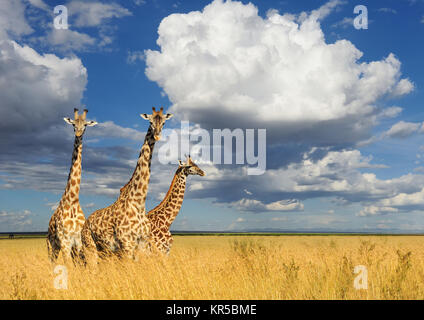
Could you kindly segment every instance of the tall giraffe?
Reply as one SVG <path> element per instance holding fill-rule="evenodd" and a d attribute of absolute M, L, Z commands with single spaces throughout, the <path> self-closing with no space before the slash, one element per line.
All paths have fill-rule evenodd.
<path fill-rule="evenodd" d="M 83 249 L 83 256 L 86 261 L 96 259 L 97 251 L 105 253 L 114 253 L 121 257 L 123 256 L 134 258 L 135 251 L 141 242 L 148 240 L 150 233 L 150 228 L 145 211 L 145 204 L 150 176 L 150 169 L 153 150 L 156 141 L 160 140 L 163 126 L 166 120 L 171 118 L 173 114 L 163 114 L 163 107 L 157 112 L 154 107 L 152 115 L 141 114 L 142 118 L 149 120 L 150 124 L 145 137 L 134 172 L 128 183 L 123 187 L 117 200 L 110 206 L 96 211 L 88 217 L 83 227 L 82 235 Z"/>
<path fill-rule="evenodd" d="M 197 175 L 204 176 L 205 174 L 192 160 L 189 155 L 186 163 L 179 161 L 179 166 L 176 172 L 166 195 L 160 204 L 150 211 L 149 211 L 147 215 L 150 222 L 151 232 L 151 236 L 149 242 L 150 250 L 157 250 L 168 255 L 173 242 L 172 236 L 169 230 L 171 225 L 179 213 L 184 197 L 186 186 L 186 180 L 188 175 Z"/>
<path fill-rule="evenodd" d="M 74 119 L 64 118 L 67 123 L 73 125 L 75 137 L 72 158 L 72 162 L 65 191 L 55 211 L 50 220 L 49 224 L 47 240 L 48 255 L 52 262 L 56 261 L 61 249 L 65 259 L 70 257 L 75 258 L 81 249 L 81 231 L 85 218 L 79 202 L 79 194 L 81 178 L 82 144 L 83 135 L 87 126 L 93 126 L 98 123 L 94 121 L 86 121 L 86 115 L 89 110 L 85 109 L 82 115 L 78 115 L 78 109 L 74 108 Z"/>

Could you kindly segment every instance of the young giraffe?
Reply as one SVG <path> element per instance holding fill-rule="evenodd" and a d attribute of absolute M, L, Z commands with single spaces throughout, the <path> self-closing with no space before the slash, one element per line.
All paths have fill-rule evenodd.
<path fill-rule="evenodd" d="M 189 155 L 186 163 L 179 161 L 179 166 L 175 174 L 169 189 L 166 195 L 160 204 L 150 211 L 147 214 L 151 227 L 151 236 L 149 242 L 150 250 L 157 250 L 168 255 L 173 242 L 172 236 L 169 230 L 171 225 L 179 213 L 183 200 L 186 187 L 186 179 L 188 175 L 197 175 L 204 176 L 205 174 L 192 160 Z"/>
<path fill-rule="evenodd" d="M 82 142 L 83 135 L 87 126 L 93 126 L 98 123 L 94 121 L 86 121 L 87 108 L 82 115 L 78 115 L 78 109 L 74 109 L 74 119 L 64 118 L 65 121 L 73 126 L 75 135 L 74 146 L 72 158 L 72 162 L 65 191 L 61 199 L 57 208 L 51 218 L 49 224 L 47 240 L 47 245 L 49 258 L 54 263 L 57 259 L 58 255 L 61 250 L 65 260 L 70 257 L 75 258 L 81 249 L 81 231 L 85 218 L 79 202 L 79 194 L 81 178 Z"/>
<path fill-rule="evenodd" d="M 83 227 L 82 235 L 83 249 L 83 257 L 88 263 L 93 263 L 97 255 L 97 251 L 105 253 L 115 253 L 120 257 L 124 256 L 134 258 L 135 251 L 141 241 L 147 241 L 150 235 L 150 228 L 145 211 L 145 204 L 150 176 L 150 168 L 154 145 L 156 141 L 160 140 L 162 129 L 165 121 L 171 118 L 173 114 L 163 114 L 163 107 L 157 112 L 154 107 L 152 115 L 141 114 L 142 118 L 149 120 L 150 124 L 143 143 L 135 170 L 130 180 L 121 190 L 119 197 L 113 204 L 106 208 L 98 210 L 88 217 Z"/>

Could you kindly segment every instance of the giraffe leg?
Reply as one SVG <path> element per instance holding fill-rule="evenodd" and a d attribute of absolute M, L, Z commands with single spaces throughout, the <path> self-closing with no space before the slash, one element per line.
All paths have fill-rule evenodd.
<path fill-rule="evenodd" d="M 134 260 L 135 260 L 135 251 L 138 247 L 136 239 L 130 238 L 129 239 L 123 240 L 120 241 L 120 248 L 117 252 L 118 256 L 121 258 L 128 258 Z"/>
<path fill-rule="evenodd" d="M 46 238 L 46 243 L 47 247 L 48 257 L 51 262 L 52 259 L 52 245 L 51 245 L 49 237 Z"/>
<path fill-rule="evenodd" d="M 169 256 L 171 247 L 173 242 L 173 240 L 172 235 L 168 232 L 169 233 L 161 234 L 160 240 L 158 240 L 158 250 L 159 252 L 168 256 Z"/>
<path fill-rule="evenodd" d="M 170 232 L 169 235 L 169 236 L 166 242 L 166 251 L 167 255 L 169 255 L 173 241 L 174 241 L 172 236 Z"/>
<path fill-rule="evenodd" d="M 152 253 L 152 245 L 150 241 L 140 240 L 138 246 L 138 251 L 143 254 L 148 254 Z"/>
<path fill-rule="evenodd" d="M 96 265 L 98 256 L 97 249 L 96 245 L 89 229 L 90 228 L 83 228 L 82 232 L 81 233 L 81 243 L 82 247 L 80 251 L 80 257 L 84 264 L 86 265 L 88 264 L 92 266 Z"/>
<path fill-rule="evenodd" d="M 151 252 L 155 254 L 160 254 L 164 253 L 164 249 L 165 243 L 164 235 L 161 233 L 156 232 L 156 233 L 153 234 L 151 238 Z"/>
<path fill-rule="evenodd" d="M 58 245 L 54 236 L 49 235 L 47 238 L 46 242 L 47 244 L 48 256 L 51 263 L 55 263 L 58 257 L 60 250 L 60 246 Z"/>
<path fill-rule="evenodd" d="M 150 221 L 147 219 L 141 219 L 141 237 L 139 240 L 140 244 L 141 242 L 145 242 L 148 244 L 151 240 L 152 235 L 151 232 L 151 228 Z M 144 217 L 145 215 L 145 210 L 144 212 Z"/>
<path fill-rule="evenodd" d="M 65 265 L 69 263 L 69 260 L 72 260 L 72 242 L 68 239 L 64 239 L 66 240 L 62 240 L 62 246 L 61 250 L 63 263 L 65 264 Z"/>
<path fill-rule="evenodd" d="M 169 256 L 170 252 L 170 246 L 169 248 L 168 244 L 165 243 L 164 245 L 163 243 L 162 250 L 161 249 L 162 253 L 166 255 L 167 256 Z"/>
<path fill-rule="evenodd" d="M 74 264 L 81 264 L 82 260 L 81 261 L 82 252 L 81 254 L 82 248 L 81 234 L 74 239 L 74 243 L 72 247 L 71 254 Z"/>
<path fill-rule="evenodd" d="M 128 232 L 128 222 L 121 224 L 117 226 L 115 236 L 115 240 L 117 244 L 117 249 L 116 253 L 119 258 L 127 258 L 135 260 L 136 256 L 136 251 L 139 246 L 141 230 L 141 221 L 136 219 L 136 223 L 132 231 Z"/>
<path fill-rule="evenodd" d="M 164 248 L 164 252 L 168 257 L 170 253 L 170 247 L 167 245 L 165 245 Z"/>

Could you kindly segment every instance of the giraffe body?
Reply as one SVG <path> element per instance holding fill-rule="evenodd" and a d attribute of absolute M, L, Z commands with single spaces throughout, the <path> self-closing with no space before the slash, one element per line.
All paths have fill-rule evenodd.
<path fill-rule="evenodd" d="M 86 220 L 82 231 L 83 253 L 84 259 L 92 261 L 97 258 L 97 253 L 106 254 L 114 253 L 121 257 L 135 258 L 135 251 L 139 245 L 148 240 L 150 235 L 150 226 L 145 211 L 145 204 L 150 176 L 150 168 L 154 145 L 156 141 L 160 139 L 161 131 L 166 120 L 173 116 L 170 114 L 163 115 L 163 108 L 157 113 L 153 107 L 153 114 L 149 115 L 143 114 L 142 117 L 150 121 L 150 125 L 148 130 L 138 159 L 136 168 L 129 182 L 123 187 L 117 200 L 110 206 L 96 211 Z"/>
<path fill-rule="evenodd" d="M 183 202 L 186 186 L 187 175 L 198 175 L 203 176 L 206 174 L 188 157 L 187 163 L 180 162 L 179 168 L 177 169 L 169 189 L 165 197 L 160 204 L 150 211 L 148 213 L 148 218 L 150 223 L 151 235 L 149 242 L 149 249 L 152 251 L 158 251 L 164 253 L 169 254 L 173 241 L 172 235 L 170 231 L 170 226 L 177 216 L 179 212 Z"/>
<path fill-rule="evenodd" d="M 81 232 L 85 219 L 79 200 L 79 194 L 81 178 L 82 142 L 83 135 L 85 131 L 85 126 L 92 126 L 98 123 L 94 121 L 85 121 L 87 111 L 86 109 L 82 115 L 78 115 L 78 110 L 75 108 L 75 120 L 65 118 L 65 121 L 74 126 L 75 136 L 73 153 L 72 158 L 72 163 L 65 191 L 56 209 L 49 222 L 47 241 L 48 254 L 51 261 L 55 263 L 61 250 L 65 260 L 71 257 L 74 259 L 78 256 L 82 246 L 81 239 Z"/>
<path fill-rule="evenodd" d="M 112 253 L 116 253 L 120 255 L 132 256 L 134 250 L 138 245 L 138 243 L 148 238 L 150 233 L 149 225 L 145 214 L 144 205 L 147 193 L 147 187 L 150 175 L 149 165 L 152 147 L 147 142 L 143 144 L 136 169 L 130 181 L 123 189 L 117 200 L 111 205 L 103 209 L 97 210 L 88 218 L 83 227 L 82 238 L 84 245 L 87 249 L 92 251 L 96 250 L 107 254 Z"/>

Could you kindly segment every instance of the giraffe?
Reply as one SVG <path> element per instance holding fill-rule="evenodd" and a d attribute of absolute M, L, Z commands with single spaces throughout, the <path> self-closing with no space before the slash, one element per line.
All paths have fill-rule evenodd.
<path fill-rule="evenodd" d="M 65 122 L 73 126 L 75 136 L 71 167 L 68 177 L 66 188 L 56 209 L 50 220 L 48 229 L 47 244 L 49 258 L 51 262 L 55 262 L 61 250 L 65 260 L 71 256 L 74 260 L 81 249 L 81 231 L 85 218 L 79 202 L 79 194 L 81 178 L 82 142 L 83 135 L 87 126 L 94 126 L 98 122 L 86 120 L 87 109 L 79 116 L 78 109 L 74 108 L 74 119 L 64 118 Z"/>
<path fill-rule="evenodd" d="M 186 187 L 186 179 L 188 175 L 197 175 L 204 176 L 205 172 L 198 167 L 188 155 L 186 163 L 179 161 L 179 166 L 175 173 L 169 189 L 166 195 L 160 204 L 150 211 L 149 211 L 147 215 L 150 222 L 151 232 L 151 236 L 149 242 L 150 250 L 157 250 L 168 255 L 173 242 L 172 236 L 169 230 L 171 225 L 179 213 L 183 200 Z"/>
<path fill-rule="evenodd" d="M 156 141 L 160 140 L 162 129 L 166 120 L 170 119 L 172 114 L 163 114 L 163 107 L 157 112 L 153 106 L 151 115 L 143 114 L 139 115 L 144 119 L 149 120 L 150 124 L 145 137 L 134 172 L 127 184 L 123 187 L 117 200 L 110 206 L 96 211 L 88 217 L 83 227 L 82 235 L 83 249 L 82 256 L 86 263 L 93 263 L 97 258 L 99 252 L 103 255 L 113 253 L 120 257 L 135 258 L 135 254 L 137 247 L 149 238 L 150 232 L 150 228 L 145 211 L 145 204 L 150 176 L 150 168 L 154 145 Z"/>

